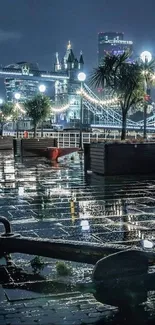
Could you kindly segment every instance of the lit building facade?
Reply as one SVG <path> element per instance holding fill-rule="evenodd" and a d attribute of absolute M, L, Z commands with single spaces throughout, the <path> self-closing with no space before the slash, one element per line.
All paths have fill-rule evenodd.
<path fill-rule="evenodd" d="M 30 99 L 34 97 L 38 92 L 39 82 L 34 80 L 23 80 L 19 78 L 18 79 L 12 78 L 6 78 L 5 80 L 6 98 L 8 102 L 12 102 L 15 100 L 15 96 L 14 98 L 15 93 L 20 93 L 20 102 L 24 102 L 28 99 Z M 23 73 L 28 74 L 29 70 L 38 71 L 39 71 L 39 69 L 38 65 L 34 63 L 20 62 L 20 63 L 8 65 L 7 68 L 20 69 L 24 70 L 23 71 Z"/>
<path fill-rule="evenodd" d="M 107 53 L 117 55 L 122 54 L 123 52 L 129 50 L 132 54 L 133 50 L 133 42 L 131 41 L 124 40 L 124 33 L 110 32 L 100 32 L 98 35 L 98 64 L 101 65 L 102 65 L 103 60 Z"/>

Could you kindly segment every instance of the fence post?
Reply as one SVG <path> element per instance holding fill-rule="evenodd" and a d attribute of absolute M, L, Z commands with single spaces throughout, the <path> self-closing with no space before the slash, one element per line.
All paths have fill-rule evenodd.
<path fill-rule="evenodd" d="M 64 149 L 65 145 L 65 134 L 63 132 L 63 142 L 62 146 Z"/>
<path fill-rule="evenodd" d="M 75 149 L 77 146 L 77 133 L 75 133 Z"/>
<path fill-rule="evenodd" d="M 70 138 L 70 132 L 69 134 L 69 149 L 71 146 L 71 144 L 70 141 L 71 143 Z"/>
<path fill-rule="evenodd" d="M 59 130 L 58 133 L 57 142 L 57 146 L 59 149 Z"/>

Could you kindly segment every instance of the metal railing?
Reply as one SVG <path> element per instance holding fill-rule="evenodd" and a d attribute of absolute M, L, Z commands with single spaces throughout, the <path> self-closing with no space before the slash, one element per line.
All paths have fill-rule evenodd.
<path fill-rule="evenodd" d="M 62 148 L 69 147 L 78 147 L 79 145 L 79 139 L 80 137 L 79 132 L 44 132 L 42 137 L 46 138 L 57 139 L 57 143 L 58 147 L 64 147 Z M 82 136 L 82 140 L 83 144 L 87 143 L 104 141 L 106 139 L 111 139 L 116 140 L 114 139 L 119 139 L 119 135 L 118 131 L 115 131 L 110 134 L 108 132 L 100 133 L 89 133 L 83 132 Z M 15 137 L 17 136 L 16 132 L 8 132 L 4 131 L 4 136 L 11 136 Z M 24 138 L 24 132 L 19 132 L 18 134 L 18 138 Z M 34 134 L 33 132 L 28 132 L 28 138 L 33 138 Z M 41 132 L 37 132 L 37 137 L 40 138 L 41 136 Z M 133 132 L 133 137 L 136 138 L 136 132 Z"/>

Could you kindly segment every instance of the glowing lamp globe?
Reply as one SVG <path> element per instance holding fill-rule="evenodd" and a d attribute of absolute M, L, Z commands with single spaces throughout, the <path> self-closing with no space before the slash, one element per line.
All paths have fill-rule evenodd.
<path fill-rule="evenodd" d="M 20 93 L 15 93 L 14 97 L 15 97 L 16 100 L 19 100 L 21 96 Z"/>
<path fill-rule="evenodd" d="M 152 59 L 152 54 L 149 52 L 147 51 L 143 51 L 145 52 L 142 52 L 140 56 L 141 60 L 145 63 L 145 61 L 150 62 Z"/>
<path fill-rule="evenodd" d="M 1 97 L 0 99 L 0 105 L 4 104 L 3 103 L 3 99 Z"/>
<path fill-rule="evenodd" d="M 86 79 L 86 74 L 84 72 L 80 72 L 78 75 L 78 79 L 80 82 L 84 82 Z"/>
<path fill-rule="evenodd" d="M 39 91 L 42 93 L 43 93 L 47 90 L 46 89 L 45 85 L 40 85 L 39 87 Z"/>

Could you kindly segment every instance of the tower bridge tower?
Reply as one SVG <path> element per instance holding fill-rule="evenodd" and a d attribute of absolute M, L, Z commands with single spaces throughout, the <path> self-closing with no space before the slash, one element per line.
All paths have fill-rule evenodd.
<path fill-rule="evenodd" d="M 62 124 L 74 123 L 74 125 L 79 121 L 80 117 L 80 97 L 77 93 L 77 89 L 79 88 L 79 82 L 77 76 L 79 72 L 83 70 L 84 66 L 84 61 L 82 52 L 81 52 L 78 60 L 74 53 L 72 47 L 71 43 L 69 40 L 67 47 L 66 52 L 63 58 L 59 60 L 59 55 L 60 54 L 56 53 L 55 70 L 55 72 L 67 72 L 70 78 L 63 81 L 56 81 L 55 84 L 55 99 L 56 105 L 61 106 L 71 102 L 70 107 L 66 112 L 58 115 L 57 117 L 57 121 Z"/>

